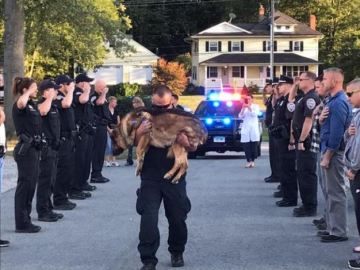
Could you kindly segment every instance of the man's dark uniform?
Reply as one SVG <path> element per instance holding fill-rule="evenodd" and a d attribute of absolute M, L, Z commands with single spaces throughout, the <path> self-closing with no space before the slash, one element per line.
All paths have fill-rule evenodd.
<path fill-rule="evenodd" d="M 74 91 L 74 98 L 73 102 L 75 105 L 75 120 L 78 131 L 78 136 L 75 142 L 76 147 L 75 150 L 75 178 L 71 190 L 71 194 L 76 196 L 79 194 L 83 194 L 82 191 L 86 189 L 89 185 L 87 181 L 90 175 L 90 172 L 92 156 L 94 139 L 96 128 L 94 121 L 94 114 L 90 98 L 86 103 L 82 104 L 79 99 L 83 92 L 79 87 L 76 87 Z M 79 74 L 76 79 L 76 83 L 86 80 L 90 81 L 90 78 L 83 74 Z"/>
<path fill-rule="evenodd" d="M 100 95 L 95 92 L 91 95 L 90 99 L 94 112 L 94 118 L 96 125 L 96 131 L 94 137 L 94 142 L 95 142 L 93 151 L 92 156 L 92 168 L 91 177 L 92 181 L 97 180 L 103 182 L 102 170 L 104 161 L 106 145 L 107 141 L 107 125 L 111 122 L 111 118 L 110 113 L 108 107 L 108 103 L 106 102 L 102 105 L 97 105 L 96 102 Z"/>
<path fill-rule="evenodd" d="M 317 204 L 317 181 L 316 168 L 317 160 L 316 153 L 310 152 L 311 142 L 311 131 L 303 143 L 305 148 L 305 151 L 296 150 L 297 177 L 301 199 L 302 199 L 303 206 L 305 211 L 312 211 L 316 210 Z M 314 90 L 311 90 L 296 102 L 296 106 L 294 114 L 292 127 L 296 145 L 298 145 L 304 122 L 306 117 L 312 117 L 315 108 L 320 103 L 320 99 Z"/>
<path fill-rule="evenodd" d="M 270 163 L 271 173 L 270 177 L 266 178 L 265 181 L 268 182 L 279 182 L 280 180 L 280 175 L 279 156 L 277 150 L 276 152 L 275 144 L 275 140 L 273 136 L 269 133 L 269 159 Z M 267 99 L 265 103 L 266 109 L 265 126 L 268 128 L 272 125 L 274 109 L 272 104 L 273 94 L 267 98 Z"/>
<path fill-rule="evenodd" d="M 294 104 L 288 103 L 288 95 L 285 96 L 281 97 L 277 100 L 274 110 L 274 115 L 273 124 L 270 129 L 271 136 L 275 137 L 274 138 L 276 151 L 279 153 L 280 173 L 281 184 L 283 192 L 283 200 L 276 203 L 279 206 L 284 206 L 295 205 L 297 202 L 297 184 L 296 180 L 295 159 L 295 151 L 289 151 L 288 147 L 290 138 L 290 131 L 292 115 Z"/>
<path fill-rule="evenodd" d="M 141 185 L 138 193 L 138 197 L 136 207 L 137 211 L 141 216 L 140 232 L 139 237 L 140 242 L 138 246 L 142 262 L 145 264 L 151 263 L 156 265 L 158 261 L 156 257 L 156 253 L 160 244 L 160 236 L 158 228 L 158 222 L 159 208 L 163 200 L 165 213 L 169 223 L 169 235 L 168 240 L 169 248 L 169 252 L 174 255 L 182 254 L 185 249 L 185 245 L 187 241 L 187 228 L 185 220 L 191 208 L 191 204 L 186 191 L 186 184 L 185 175 L 180 179 L 178 184 L 172 184 L 170 180 L 166 180 L 162 177 L 174 166 L 174 159 L 167 158 L 168 148 L 158 148 L 151 146 L 144 157 L 144 163 L 141 174 Z"/>
<path fill-rule="evenodd" d="M 57 106 L 60 114 L 60 141 L 61 139 L 58 155 L 57 172 L 53 192 L 53 200 L 55 208 L 61 210 L 68 210 L 73 209 L 76 205 L 68 201 L 68 194 L 72 185 L 72 182 L 75 181 L 75 139 L 77 135 L 75 120 L 74 105 L 68 108 L 62 108 L 62 102 L 65 97 L 65 94 L 59 91 L 56 99 L 53 103 Z M 57 84 L 64 84 L 72 82 L 71 78 L 65 75 L 62 75 L 55 79 Z"/>
<path fill-rule="evenodd" d="M 58 108 L 56 103 L 52 102 L 50 110 L 46 116 L 42 116 L 42 131 L 45 137 L 46 142 L 46 147 L 43 147 L 41 154 L 40 168 L 40 172 L 37 187 L 37 200 L 36 207 L 39 218 L 44 217 L 52 218 L 57 219 L 55 216 L 51 217 L 52 204 L 50 199 L 52 191 L 52 188 L 55 182 L 56 176 L 58 158 L 57 158 L 60 145 L 60 116 Z M 42 97 L 39 101 L 39 104 L 43 103 L 46 99 Z M 41 83 L 39 87 L 43 87 L 42 86 L 46 80 Z M 56 88 L 60 88 L 57 84 Z"/>

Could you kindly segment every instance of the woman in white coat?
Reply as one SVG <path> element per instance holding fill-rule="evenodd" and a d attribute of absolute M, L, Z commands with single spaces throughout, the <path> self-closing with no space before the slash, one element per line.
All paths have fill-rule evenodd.
<path fill-rule="evenodd" d="M 239 119 L 243 120 L 241 130 L 241 142 L 243 145 L 247 162 L 245 168 L 251 168 L 256 166 L 254 162 L 258 155 L 257 150 L 258 145 L 260 141 L 260 132 L 258 116 L 260 110 L 259 106 L 253 103 L 252 96 L 246 97 L 241 110 L 239 114 Z"/>

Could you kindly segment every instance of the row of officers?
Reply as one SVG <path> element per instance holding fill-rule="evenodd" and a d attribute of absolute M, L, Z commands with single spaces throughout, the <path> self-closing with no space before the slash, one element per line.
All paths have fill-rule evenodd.
<path fill-rule="evenodd" d="M 315 74 L 311 72 L 303 72 L 296 82 L 291 78 L 286 76 L 282 76 L 273 80 L 267 87 L 272 93 L 270 97 L 266 100 L 266 106 L 267 110 L 265 123 L 269 129 L 270 162 L 272 175 L 264 180 L 267 182 L 280 182 L 280 191 L 274 194 L 275 197 L 282 197 L 282 200 L 276 202 L 277 206 L 282 207 L 286 207 L 297 206 L 299 192 L 303 204 L 293 210 L 293 215 L 297 217 L 311 216 L 315 216 L 317 211 L 317 155 L 319 151 L 319 143 L 316 139 L 316 132 L 313 128 L 313 115 L 320 106 L 321 100 L 314 87 L 315 82 L 317 78 Z"/>
<path fill-rule="evenodd" d="M 16 232 L 23 233 L 34 233 L 40 231 L 41 227 L 33 224 L 30 217 L 32 206 L 32 202 L 36 189 L 36 208 L 39 221 L 52 222 L 62 218 L 62 214 L 54 212 L 53 210 L 73 210 L 77 205 L 69 200 L 83 200 L 92 196 L 90 191 L 96 190 L 96 186 L 89 184 L 88 179 L 93 183 L 105 183 L 110 180 L 102 176 L 102 172 L 107 136 L 107 127 L 117 121 L 112 118 L 106 105 L 106 96 L 108 89 L 105 82 L 101 80 L 96 81 L 93 91 L 90 84 L 94 80 L 85 74 L 79 74 L 74 80 L 66 75 L 60 75 L 55 80 L 45 79 L 38 86 L 32 78 L 14 78 L 13 91 L 16 100 L 13 106 L 12 114 L 18 141 L 14 151 L 14 158 L 17 164 L 18 172 L 18 181 L 15 196 L 15 218 Z M 37 99 L 39 90 L 41 98 Z"/>

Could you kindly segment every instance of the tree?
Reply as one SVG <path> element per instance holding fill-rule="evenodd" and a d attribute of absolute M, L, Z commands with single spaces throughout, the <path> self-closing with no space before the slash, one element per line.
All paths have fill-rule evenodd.
<path fill-rule="evenodd" d="M 4 17 L 5 19 L 4 24 L 5 28 L 4 37 L 4 77 L 5 111 L 7 119 L 6 123 L 8 132 L 11 136 L 14 130 L 14 125 L 12 119 L 12 113 L 13 95 L 11 89 L 13 80 L 17 76 L 23 76 L 24 72 L 24 4 L 23 0 L 5 0 L 4 4 Z"/>
<path fill-rule="evenodd" d="M 154 73 L 155 75 L 151 82 L 154 87 L 161 85 L 165 85 L 169 87 L 174 93 L 180 95 L 185 90 L 187 83 L 186 73 L 183 64 L 179 64 L 178 62 L 169 62 L 164 59 L 159 59 L 157 63 L 154 67 Z"/>
<path fill-rule="evenodd" d="M 191 75 L 192 63 L 192 61 L 190 53 L 185 53 L 180 55 L 175 58 L 175 61 L 183 65 L 185 69 L 186 75 L 189 76 Z"/>

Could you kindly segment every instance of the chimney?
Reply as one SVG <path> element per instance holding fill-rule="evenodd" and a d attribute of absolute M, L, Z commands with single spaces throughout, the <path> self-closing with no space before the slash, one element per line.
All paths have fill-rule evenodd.
<path fill-rule="evenodd" d="M 261 4 L 260 3 L 259 12 L 259 22 L 261 22 L 265 17 L 265 9 L 263 5 Z"/>
<path fill-rule="evenodd" d="M 310 27 L 312 30 L 316 30 L 316 25 L 317 23 L 316 16 L 312 14 L 310 14 Z"/>

